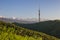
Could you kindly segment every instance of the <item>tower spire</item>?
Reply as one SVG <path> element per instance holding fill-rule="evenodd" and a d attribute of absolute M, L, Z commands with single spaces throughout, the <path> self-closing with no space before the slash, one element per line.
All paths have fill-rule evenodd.
<path fill-rule="evenodd" d="M 38 19 L 40 23 L 40 6 L 38 12 L 39 12 L 38 16 L 39 14 L 39 19 Z"/>
<path fill-rule="evenodd" d="M 39 7 L 38 12 L 38 22 L 40 22 L 41 21 L 40 16 L 40 2 L 37 3 L 39 3 L 38 6 L 39 6 L 38 9 Z"/>

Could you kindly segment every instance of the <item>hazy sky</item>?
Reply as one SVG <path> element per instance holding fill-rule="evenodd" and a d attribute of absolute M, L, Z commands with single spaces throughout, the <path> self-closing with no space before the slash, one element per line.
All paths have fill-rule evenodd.
<path fill-rule="evenodd" d="M 33 18 L 37 18 L 38 16 L 39 5 L 40 3 L 41 16 L 41 18 L 48 19 L 60 19 L 60 0 L 0 0 L 0 16 L 13 17 L 15 17 L 22 18 L 20 17 L 25 18 L 31 18 L 29 17 Z"/>

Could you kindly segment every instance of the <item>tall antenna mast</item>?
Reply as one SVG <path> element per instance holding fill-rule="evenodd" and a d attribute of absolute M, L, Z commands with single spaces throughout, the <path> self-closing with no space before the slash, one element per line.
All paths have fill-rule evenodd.
<path fill-rule="evenodd" d="M 38 15 L 38 20 L 40 23 L 40 4 L 39 2 L 39 6 Z"/>
<path fill-rule="evenodd" d="M 38 19 L 40 23 L 40 6 L 38 12 L 39 12 L 38 15 L 39 18 Z"/>

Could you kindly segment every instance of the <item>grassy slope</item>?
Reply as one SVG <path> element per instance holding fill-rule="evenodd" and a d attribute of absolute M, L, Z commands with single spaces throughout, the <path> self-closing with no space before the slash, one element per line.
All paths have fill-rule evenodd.
<path fill-rule="evenodd" d="M 43 33 L 30 30 L 23 28 L 17 26 L 13 24 L 2 22 L 0 22 L 0 40 L 60 40 L 60 39 L 56 38 L 52 36 L 47 35 Z"/>
<path fill-rule="evenodd" d="M 56 37 L 60 38 L 60 20 L 55 20 L 51 21 L 46 21 L 38 23 L 32 24 L 25 24 L 13 23 L 16 24 L 17 26 L 21 26 L 21 27 L 30 29 L 34 30 L 48 34 Z"/>

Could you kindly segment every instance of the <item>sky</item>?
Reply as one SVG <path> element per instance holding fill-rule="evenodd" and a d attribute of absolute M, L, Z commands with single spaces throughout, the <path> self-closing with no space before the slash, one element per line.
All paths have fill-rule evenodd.
<path fill-rule="evenodd" d="M 0 0 L 0 16 L 12 17 L 23 18 L 38 18 L 38 12 L 40 6 L 40 8 L 41 18 L 48 19 L 60 19 L 60 0 Z"/>

